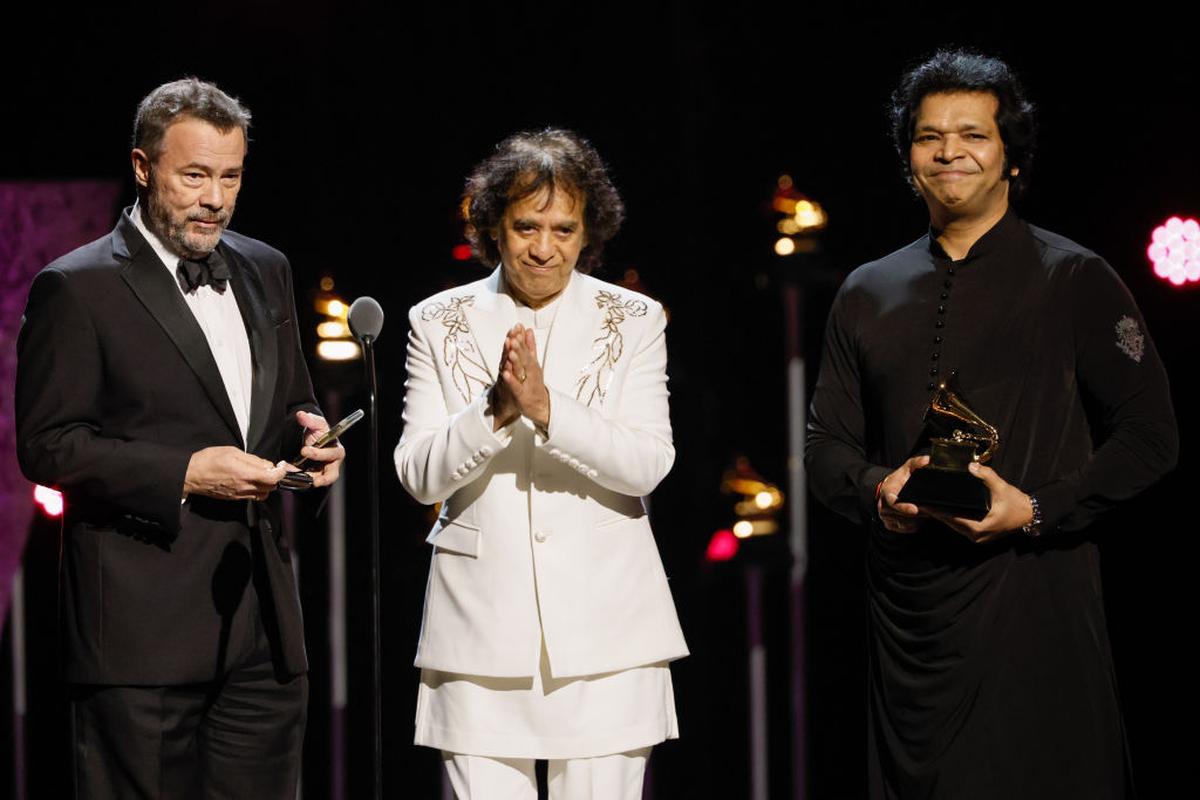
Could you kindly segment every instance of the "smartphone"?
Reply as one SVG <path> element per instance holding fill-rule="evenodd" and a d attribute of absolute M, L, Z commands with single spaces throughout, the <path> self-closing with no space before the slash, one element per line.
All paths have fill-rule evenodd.
<path fill-rule="evenodd" d="M 363 409 L 356 409 L 323 434 L 319 439 L 310 445 L 317 448 L 329 447 L 336 443 L 337 439 L 351 427 L 362 419 L 365 415 Z M 295 466 L 302 470 L 306 470 L 315 463 L 301 456 L 291 462 Z"/>

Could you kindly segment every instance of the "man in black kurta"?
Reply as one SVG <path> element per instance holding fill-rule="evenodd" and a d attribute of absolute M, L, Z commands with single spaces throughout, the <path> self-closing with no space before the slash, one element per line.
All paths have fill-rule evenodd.
<path fill-rule="evenodd" d="M 1175 464 L 1177 437 L 1165 373 L 1133 298 L 1106 262 L 1073 242 L 1024 223 L 1007 204 L 1022 167 L 1028 172 L 1032 128 L 1012 127 L 1013 114 L 998 114 L 1004 102 L 1031 111 L 1002 62 L 968 54 L 940 53 L 907 77 L 896 97 L 898 138 L 908 156 L 913 184 L 931 209 L 931 231 L 913 244 L 856 270 L 841 288 L 832 310 L 810 419 L 807 463 L 816 496 L 855 522 L 869 524 L 869 785 L 872 798 L 1103 798 L 1128 796 L 1131 786 L 1100 588 L 1098 553 L 1085 530 L 1103 511 L 1146 487 Z M 897 501 L 910 472 L 923 467 L 922 419 L 934 389 L 952 368 L 971 407 L 1000 431 L 1001 443 L 989 467 L 971 467 L 992 493 L 992 510 L 978 524 Z"/>

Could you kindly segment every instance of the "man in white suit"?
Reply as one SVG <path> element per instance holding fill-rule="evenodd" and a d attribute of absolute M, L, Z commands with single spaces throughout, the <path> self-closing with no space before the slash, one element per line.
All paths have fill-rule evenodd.
<path fill-rule="evenodd" d="M 586 275 L 624 217 L 621 202 L 595 149 L 571 131 L 550 129 L 516 135 L 502 142 L 466 181 L 470 234 L 476 255 L 486 265 L 500 264 L 488 278 L 421 301 L 411 310 L 403 436 L 394 455 L 401 482 L 417 500 L 443 505 L 429 540 L 434 546 L 416 665 L 422 669 L 415 742 L 440 749 L 459 800 L 535 797 L 534 760 L 547 759 L 550 796 L 556 800 L 640 798 L 645 762 L 652 745 L 678 735 L 668 662 L 688 654 L 642 500 L 668 472 L 674 459 L 667 399 L 665 315 L 657 301 Z"/>

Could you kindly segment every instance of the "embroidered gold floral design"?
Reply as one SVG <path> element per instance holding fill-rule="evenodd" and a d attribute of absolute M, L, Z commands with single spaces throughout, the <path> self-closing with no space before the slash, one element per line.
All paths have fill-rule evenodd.
<path fill-rule="evenodd" d="M 1122 316 L 1116 324 L 1115 329 L 1117 338 L 1116 343 L 1119 349 L 1139 364 L 1144 354 L 1145 338 L 1137 321 L 1129 316 Z"/>
<path fill-rule="evenodd" d="M 449 367 L 454 384 L 465 402 L 469 403 L 478 390 L 486 388 L 492 382 L 473 338 L 464 308 L 474 306 L 474 295 L 451 297 L 446 303 L 432 302 L 422 308 L 421 317 L 423 321 L 441 320 L 442 325 L 447 329 L 442 348 L 443 363 Z M 478 389 L 473 389 L 472 384 L 478 384 Z"/>
<path fill-rule="evenodd" d="M 641 300 L 625 300 L 617 293 L 601 290 L 595 298 L 597 307 L 605 311 L 600 334 L 592 343 L 592 358 L 581 370 L 577 383 L 576 399 L 589 406 L 597 399 L 603 402 L 616 365 L 623 353 L 624 342 L 620 327 L 629 316 L 642 317 L 647 313 L 647 304 Z"/>

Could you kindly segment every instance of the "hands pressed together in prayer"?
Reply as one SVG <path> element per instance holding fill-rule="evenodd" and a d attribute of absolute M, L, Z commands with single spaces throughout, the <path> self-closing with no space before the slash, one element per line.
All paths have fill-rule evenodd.
<path fill-rule="evenodd" d="M 550 400 L 537 354 L 534 331 L 518 323 L 508 333 L 503 347 L 499 370 L 500 378 L 493 388 L 492 403 L 494 430 L 498 430 L 524 415 L 542 430 L 548 429 L 550 418 Z"/>
<path fill-rule="evenodd" d="M 877 512 L 885 528 L 895 533 L 914 533 L 926 518 L 934 518 L 977 544 L 992 542 L 1022 528 L 1033 520 L 1033 507 L 1029 496 L 1004 480 L 991 468 L 973 462 L 969 467 L 971 474 L 982 480 L 991 493 L 991 509 L 983 519 L 978 521 L 948 515 L 929 508 L 922 509 L 913 504 L 898 502 L 898 494 L 913 472 L 928 465 L 930 456 L 923 455 L 910 458 L 881 482 L 877 494 Z"/>
<path fill-rule="evenodd" d="M 189 461 L 183 489 L 185 496 L 198 495 L 230 500 L 265 500 L 287 473 L 299 470 L 283 460 L 276 464 L 232 446 L 215 446 L 202 449 L 194 453 Z M 296 411 L 296 420 L 304 430 L 304 444 L 299 455 L 321 466 L 319 470 L 307 470 L 313 477 L 312 488 L 326 486 L 336 481 L 340 473 L 340 465 L 345 457 L 345 451 L 340 443 L 322 449 L 310 446 L 330 428 L 325 419 L 318 415 L 303 411 Z"/>

